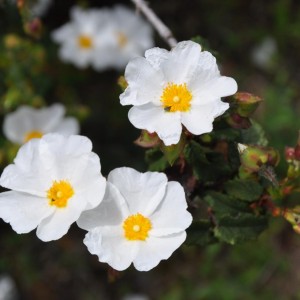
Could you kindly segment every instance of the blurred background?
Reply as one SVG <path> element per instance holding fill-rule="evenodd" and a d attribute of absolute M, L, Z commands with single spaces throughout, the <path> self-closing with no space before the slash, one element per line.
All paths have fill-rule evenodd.
<path fill-rule="evenodd" d="M 90 255 L 82 242 L 85 232 L 73 225 L 69 233 L 58 241 L 44 243 L 37 239 L 34 231 L 25 235 L 17 235 L 10 226 L 1 221 L 0 226 L 0 300 L 13 299 L 134 299 L 138 300 L 157 299 L 167 300 L 196 299 L 300 299 L 300 250 L 300 239 L 290 226 L 278 218 L 272 221 L 269 228 L 257 241 L 235 246 L 216 244 L 203 248 L 182 246 L 168 261 L 161 262 L 154 270 L 146 273 L 138 272 L 132 268 L 120 273 L 115 272 L 105 264 L 99 263 L 96 256 Z M 295 146 L 300 123 L 300 2 L 296 0 L 269 0 L 262 1 L 218 0 L 166 1 L 148 1 L 151 7 L 171 30 L 178 41 L 199 37 L 206 46 L 215 51 L 222 74 L 235 78 L 240 90 L 255 94 L 264 100 L 255 116 L 255 120 L 262 124 L 270 145 L 280 150 L 283 157 L 284 146 Z M 144 161 L 144 150 L 132 144 L 140 133 L 127 120 L 128 107 L 122 107 L 119 103 L 120 88 L 117 84 L 119 76 L 123 73 L 112 70 L 97 72 L 90 68 L 82 70 L 60 61 L 57 55 L 58 46 L 50 40 L 50 33 L 68 21 L 70 8 L 77 3 L 87 7 L 110 7 L 119 2 L 134 9 L 130 1 L 57 1 L 52 3 L 41 18 L 44 29 L 40 39 L 29 38 L 24 32 L 21 18 L 13 1 L 0 1 L 0 22 L 1 44 L 0 79 L 1 115 L 16 108 L 15 97 L 30 97 L 22 87 L 15 87 L 8 96 L 7 92 L 14 67 L 23 66 L 29 56 L 34 58 L 42 53 L 43 66 L 35 70 L 30 63 L 23 68 L 43 99 L 34 99 L 32 103 L 46 103 L 63 102 L 68 108 L 68 113 L 82 119 L 82 134 L 87 136 L 94 142 L 94 151 L 100 155 L 103 175 L 107 175 L 111 169 L 122 166 L 130 166 L 144 172 L 147 167 Z M 4 39 L 7 34 L 15 34 L 29 41 L 30 45 L 23 55 L 8 62 Z M 155 45 L 168 49 L 168 45 L 155 33 Z M 284 166 L 283 158 L 278 168 L 279 175 Z M 0 146 L 7 147 L 2 135 Z"/>

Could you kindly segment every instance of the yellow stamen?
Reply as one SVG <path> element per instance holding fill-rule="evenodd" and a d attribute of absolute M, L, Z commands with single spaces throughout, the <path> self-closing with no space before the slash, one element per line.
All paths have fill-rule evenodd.
<path fill-rule="evenodd" d="M 127 36 L 123 33 L 122 32 L 118 32 L 117 35 L 118 44 L 120 48 L 124 48 L 128 42 L 128 40 Z"/>
<path fill-rule="evenodd" d="M 188 89 L 186 83 L 182 84 L 180 84 L 168 83 L 166 87 L 164 89 L 161 98 L 162 103 L 165 110 L 165 111 L 172 112 L 180 111 L 183 112 L 189 111 L 191 105 L 190 103 L 192 98 L 192 94 L 191 93 Z"/>
<path fill-rule="evenodd" d="M 24 144 L 25 143 L 34 138 L 41 138 L 43 135 L 43 133 L 39 131 L 35 130 L 28 132 L 25 134 L 24 140 Z"/>
<path fill-rule="evenodd" d="M 123 223 L 124 235 L 127 240 L 128 240 L 135 241 L 133 240 L 145 241 L 148 236 L 148 232 L 152 229 L 152 225 L 150 220 L 139 213 L 137 213 L 137 214 L 129 216 Z"/>
<path fill-rule="evenodd" d="M 63 180 L 57 181 L 55 180 L 50 188 L 47 192 L 47 197 L 49 200 L 49 204 L 57 207 L 60 208 L 66 207 L 69 199 L 74 195 L 74 191 L 72 186 L 71 185 L 67 180 Z"/>
<path fill-rule="evenodd" d="M 93 47 L 93 43 L 91 38 L 89 36 L 85 35 L 80 35 L 78 38 L 78 44 L 81 49 L 86 50 L 87 50 Z"/>

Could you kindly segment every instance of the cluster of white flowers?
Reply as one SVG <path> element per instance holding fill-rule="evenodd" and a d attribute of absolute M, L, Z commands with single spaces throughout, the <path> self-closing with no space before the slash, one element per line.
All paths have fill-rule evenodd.
<path fill-rule="evenodd" d="M 57 240 L 67 233 L 72 223 L 76 222 L 79 227 L 88 231 L 83 242 L 90 252 L 117 270 L 123 270 L 129 267 L 132 263 L 137 270 L 147 271 L 155 267 L 162 260 L 168 259 L 171 255 L 186 239 L 186 230 L 192 222 L 192 216 L 187 210 L 187 204 L 183 187 L 177 182 L 167 180 L 166 174 L 155 172 L 140 173 L 133 169 L 125 167 L 112 170 L 106 179 L 102 176 L 99 156 L 92 152 L 92 143 L 87 137 L 76 135 L 79 131 L 78 122 L 73 118 L 64 118 L 65 110 L 61 104 L 55 104 L 50 107 L 39 110 L 23 106 L 13 113 L 5 117 L 3 129 L 7 138 L 18 144 L 24 144 L 20 149 L 13 163 L 5 168 L 0 178 L 0 185 L 11 190 L 0 194 L 0 218 L 9 223 L 17 233 L 27 233 L 37 228 L 37 236 L 44 241 Z M 224 113 L 230 105 L 221 101 L 221 97 L 232 95 L 237 91 L 237 85 L 234 79 L 221 76 L 215 58 L 207 51 L 202 52 L 199 44 L 189 41 L 179 43 L 170 52 L 156 47 L 146 51 L 145 57 L 134 58 L 127 66 L 125 73 L 128 86 L 120 98 L 122 105 L 133 105 L 129 112 L 129 119 L 135 127 L 157 133 L 166 146 L 179 143 L 183 125 L 192 134 L 198 135 L 212 131 L 214 119 Z M 114 10 L 84 11 L 76 7 L 72 11 L 72 23 L 66 25 L 54 33 L 54 39 L 63 44 L 60 53 L 62 59 L 73 62 L 79 67 L 90 65 L 100 69 L 108 66 L 121 67 L 129 58 L 151 45 L 151 30 L 141 19 L 125 8 L 118 6 Z M 115 47 L 108 51 L 106 43 Z"/>
<path fill-rule="evenodd" d="M 107 263 L 117 270 L 125 270 L 132 262 L 137 270 L 147 271 L 155 267 L 161 260 L 168 259 L 171 255 L 186 239 L 186 229 L 192 222 L 191 214 L 187 210 L 187 205 L 183 188 L 178 182 L 168 182 L 166 175 L 162 173 L 152 172 L 140 173 L 130 168 L 123 167 L 111 171 L 107 180 L 101 175 L 100 159 L 92 150 L 92 142 L 85 136 L 73 135 L 80 129 L 76 120 L 70 117 L 63 119 L 65 108 L 60 104 L 55 104 L 48 108 L 38 109 L 22 106 L 17 111 L 6 116 L 3 128 L 6 135 L 12 142 L 24 144 L 20 149 L 13 163 L 5 168 L 0 178 L 0 185 L 11 190 L 0 194 L 0 218 L 9 223 L 17 233 L 27 233 L 37 228 L 37 235 L 43 242 L 57 240 L 67 233 L 72 223 L 76 222 L 82 228 L 88 231 L 84 240 L 89 251 L 99 257 L 99 261 Z"/>
<path fill-rule="evenodd" d="M 97 9 L 89 9 L 85 10 L 75 6 L 71 10 L 71 21 L 53 32 L 52 35 L 53 40 L 60 44 L 59 55 L 61 60 L 72 63 L 79 68 L 84 68 L 91 66 L 97 70 L 102 70 L 108 68 L 123 69 L 131 58 L 142 55 L 145 50 L 153 47 L 153 30 L 149 24 L 133 11 L 121 5 L 118 5 L 110 9 L 109 8 Z"/>

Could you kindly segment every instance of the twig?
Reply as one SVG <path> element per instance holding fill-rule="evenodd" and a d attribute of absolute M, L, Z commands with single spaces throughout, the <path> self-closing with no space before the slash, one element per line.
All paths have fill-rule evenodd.
<path fill-rule="evenodd" d="M 157 31 L 162 38 L 168 43 L 171 48 L 175 46 L 176 46 L 177 42 L 173 35 L 171 31 L 157 16 L 153 11 L 153 10 L 149 8 L 147 3 L 143 0 L 131 0 L 136 6 L 140 11 L 142 11 L 145 16 Z"/>

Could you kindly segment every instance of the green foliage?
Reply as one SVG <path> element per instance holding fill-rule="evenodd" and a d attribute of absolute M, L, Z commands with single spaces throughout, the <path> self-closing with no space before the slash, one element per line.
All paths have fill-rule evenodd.
<path fill-rule="evenodd" d="M 243 214 L 234 217 L 232 216 L 224 216 L 218 220 L 218 223 L 214 230 L 215 236 L 219 238 L 222 241 L 224 241 L 230 244 L 234 244 L 251 240 L 256 239 L 261 232 L 267 228 L 268 222 L 266 217 L 262 216 L 255 216 L 251 214 Z"/>

